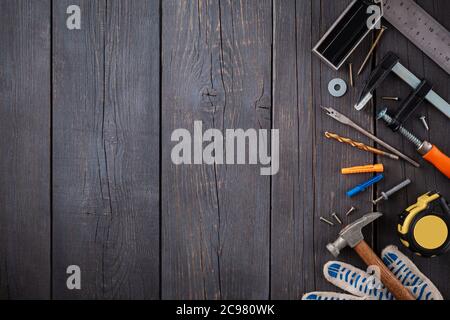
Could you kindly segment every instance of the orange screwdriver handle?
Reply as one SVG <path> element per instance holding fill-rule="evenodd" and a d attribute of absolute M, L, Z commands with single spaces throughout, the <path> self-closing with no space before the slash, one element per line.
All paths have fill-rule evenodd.
<path fill-rule="evenodd" d="M 450 158 L 439 150 L 436 146 L 433 145 L 430 151 L 423 156 L 424 159 L 431 163 L 441 172 L 448 178 L 450 179 Z"/>

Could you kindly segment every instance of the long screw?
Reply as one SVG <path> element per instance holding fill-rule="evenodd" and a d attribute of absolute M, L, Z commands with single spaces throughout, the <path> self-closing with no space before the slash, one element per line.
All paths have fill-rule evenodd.
<path fill-rule="evenodd" d="M 322 217 L 320 217 L 320 221 L 324 222 L 329 225 L 332 226 L 334 226 L 334 223 Z"/>
<path fill-rule="evenodd" d="M 377 36 L 368 53 L 359 70 L 358 71 L 357 75 L 359 76 L 362 72 L 371 56 L 376 47 L 381 39 L 381 38 L 383 34 L 387 29 L 387 27 L 383 26 Z"/>
<path fill-rule="evenodd" d="M 335 212 L 333 212 L 331 216 L 340 224 L 342 225 L 343 224 L 341 220 Z"/>
<path fill-rule="evenodd" d="M 398 156 L 366 145 L 363 143 L 355 141 L 349 138 L 342 137 L 336 134 L 328 132 L 325 132 L 325 137 L 329 139 L 333 139 L 339 142 L 347 144 L 358 149 L 380 155 L 386 156 L 392 159 L 399 160 Z"/>

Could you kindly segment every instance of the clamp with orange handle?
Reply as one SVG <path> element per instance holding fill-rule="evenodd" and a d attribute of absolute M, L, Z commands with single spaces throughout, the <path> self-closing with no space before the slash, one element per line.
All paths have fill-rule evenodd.
<path fill-rule="evenodd" d="M 442 173 L 448 178 L 450 179 L 450 158 L 442 152 L 434 145 L 433 145 L 427 141 L 423 141 L 418 138 L 404 127 L 402 126 L 397 126 L 396 130 L 417 147 L 417 151 L 423 156 L 423 158 L 432 164 Z M 377 118 L 383 120 L 389 127 L 396 122 L 388 113 L 386 108 L 379 113 Z"/>
<path fill-rule="evenodd" d="M 434 145 L 426 141 L 424 141 L 418 149 L 418 151 L 423 157 L 426 160 L 432 164 L 441 172 L 448 178 L 450 179 L 450 158 L 442 152 Z"/>

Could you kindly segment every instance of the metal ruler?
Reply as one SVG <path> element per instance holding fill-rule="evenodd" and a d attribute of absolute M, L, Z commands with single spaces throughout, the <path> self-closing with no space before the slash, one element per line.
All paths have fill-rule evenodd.
<path fill-rule="evenodd" d="M 384 18 L 390 23 L 449 74 L 450 74 L 450 32 L 430 15 L 413 0 L 384 0 Z"/>

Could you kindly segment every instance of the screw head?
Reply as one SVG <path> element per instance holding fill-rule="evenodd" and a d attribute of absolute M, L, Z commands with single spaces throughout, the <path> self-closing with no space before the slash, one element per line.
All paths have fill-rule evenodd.
<path fill-rule="evenodd" d="M 379 120 L 383 118 L 384 118 L 384 117 L 387 113 L 387 108 L 385 108 L 379 112 L 377 116 L 377 120 Z"/>
<path fill-rule="evenodd" d="M 356 208 L 354 207 L 352 207 L 347 211 L 346 216 L 347 216 L 351 215 L 355 210 L 356 212 Z"/>

